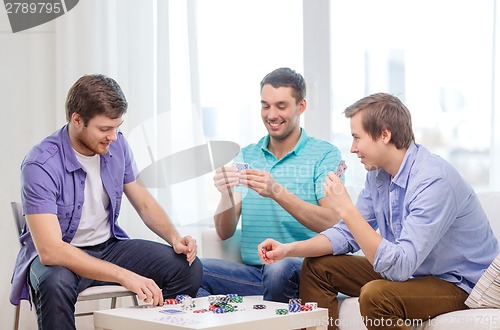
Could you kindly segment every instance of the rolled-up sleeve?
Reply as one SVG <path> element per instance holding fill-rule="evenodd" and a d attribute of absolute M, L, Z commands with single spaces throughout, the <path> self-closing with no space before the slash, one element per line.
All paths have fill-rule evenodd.
<path fill-rule="evenodd" d="M 326 236 L 330 241 L 333 251 L 334 255 L 344 254 L 350 252 L 352 252 L 352 248 L 350 247 L 349 242 L 346 236 L 346 232 L 342 229 L 338 227 L 346 224 L 342 222 L 335 226 L 324 231 L 319 234 Z"/>

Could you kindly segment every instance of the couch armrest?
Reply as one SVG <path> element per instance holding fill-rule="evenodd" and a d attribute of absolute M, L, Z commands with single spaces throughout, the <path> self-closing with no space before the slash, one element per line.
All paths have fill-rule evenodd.
<path fill-rule="evenodd" d="M 224 241 L 220 239 L 216 232 L 215 228 L 209 228 L 202 231 L 201 236 L 202 258 L 215 258 L 233 261 L 242 263 L 240 249 L 241 233 L 241 229 L 237 229 L 232 237 Z"/>

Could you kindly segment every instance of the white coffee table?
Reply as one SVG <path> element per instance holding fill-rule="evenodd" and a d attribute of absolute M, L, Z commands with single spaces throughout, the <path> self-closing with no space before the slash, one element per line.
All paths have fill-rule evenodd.
<path fill-rule="evenodd" d="M 290 329 L 309 329 L 326 330 L 328 323 L 328 310 L 323 308 L 283 315 L 276 315 L 276 308 L 288 308 L 288 304 L 264 301 L 261 296 L 246 296 L 242 303 L 236 304 L 240 310 L 221 314 L 217 314 L 212 312 L 198 313 L 191 311 L 183 311 L 183 313 L 167 314 L 159 311 L 169 309 L 181 309 L 172 305 L 165 305 L 161 307 L 152 307 L 148 308 L 134 307 L 103 310 L 94 312 L 94 326 L 96 330 L 135 330 L 139 329 L 158 330 L 203 329 L 235 329 L 262 330 L 271 329 L 275 330 Z M 208 298 L 195 298 L 195 310 L 208 308 Z M 253 305 L 266 304 L 266 309 L 253 309 Z"/>

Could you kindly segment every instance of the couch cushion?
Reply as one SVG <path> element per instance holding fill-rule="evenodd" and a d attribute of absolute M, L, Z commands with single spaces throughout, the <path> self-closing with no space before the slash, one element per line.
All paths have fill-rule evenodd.
<path fill-rule="evenodd" d="M 202 231 L 201 238 L 201 249 L 203 258 L 214 258 L 228 260 L 238 262 L 242 262 L 240 251 L 241 229 L 237 228 L 233 236 L 225 241 L 222 241 L 217 234 L 215 228 L 209 228 Z"/>

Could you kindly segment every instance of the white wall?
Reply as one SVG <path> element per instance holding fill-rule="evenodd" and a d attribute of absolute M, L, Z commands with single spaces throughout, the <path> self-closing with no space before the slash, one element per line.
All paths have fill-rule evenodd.
<path fill-rule="evenodd" d="M 54 112 L 56 102 L 54 86 L 55 74 L 55 35 L 53 29 L 53 24 L 46 24 L 26 32 L 13 34 L 11 30 L 5 10 L 0 10 L 0 44 L 2 48 L 0 59 L 0 109 L 1 113 L 0 130 L 1 134 L 0 148 L 3 152 L 0 168 L 2 175 L 2 183 L 0 187 L 0 212 L 3 216 L 0 225 L 0 263 L 2 271 L 0 273 L 0 329 L 11 329 L 13 325 L 15 308 L 8 302 L 12 270 L 19 247 L 14 223 L 10 206 L 10 201 L 19 200 L 19 167 L 22 159 L 32 145 L 57 127 Z M 34 314 L 25 308 L 23 315 L 29 316 L 24 329 L 33 329 L 34 319 Z"/>
<path fill-rule="evenodd" d="M 23 158 L 33 145 L 60 127 L 65 123 L 64 104 L 67 91 L 73 82 L 84 73 L 94 73 L 96 69 L 104 65 L 99 58 L 88 58 L 96 54 L 94 47 L 79 46 L 83 39 L 93 37 L 82 29 L 78 29 L 80 19 L 96 18 L 91 11 L 96 5 L 82 2 L 78 5 L 80 15 L 74 15 L 76 10 L 71 11 L 56 20 L 28 30 L 13 34 L 5 10 L 0 10 L 0 43 L 2 50 L 0 54 L 0 109 L 1 113 L 0 128 L 1 135 L 0 150 L 4 150 L 0 167 L 0 171 L 3 175 L 0 187 L 0 211 L 4 216 L 0 224 L 0 270 L 0 329 L 13 329 L 16 308 L 9 303 L 10 282 L 12 271 L 19 248 L 17 233 L 9 202 L 20 200 L 19 168 Z M 20 329 L 37 329 L 35 311 L 31 310 L 28 301 L 23 301 L 21 305 L 21 316 Z M 108 301 L 96 303 L 88 302 L 77 304 L 77 310 L 86 310 L 90 308 L 109 308 Z M 78 330 L 93 329 L 92 317 L 78 317 L 76 322 Z M 99 46 L 107 43 L 103 36 L 94 36 L 93 40 L 85 40 L 85 45 Z M 122 298 L 117 304 L 130 304 L 129 298 Z M 68 40 L 69 33 L 55 33 L 72 29 L 72 39 Z M 76 57 L 74 50 L 79 48 L 87 51 L 78 51 Z M 106 20 L 98 20 L 104 25 Z"/>

